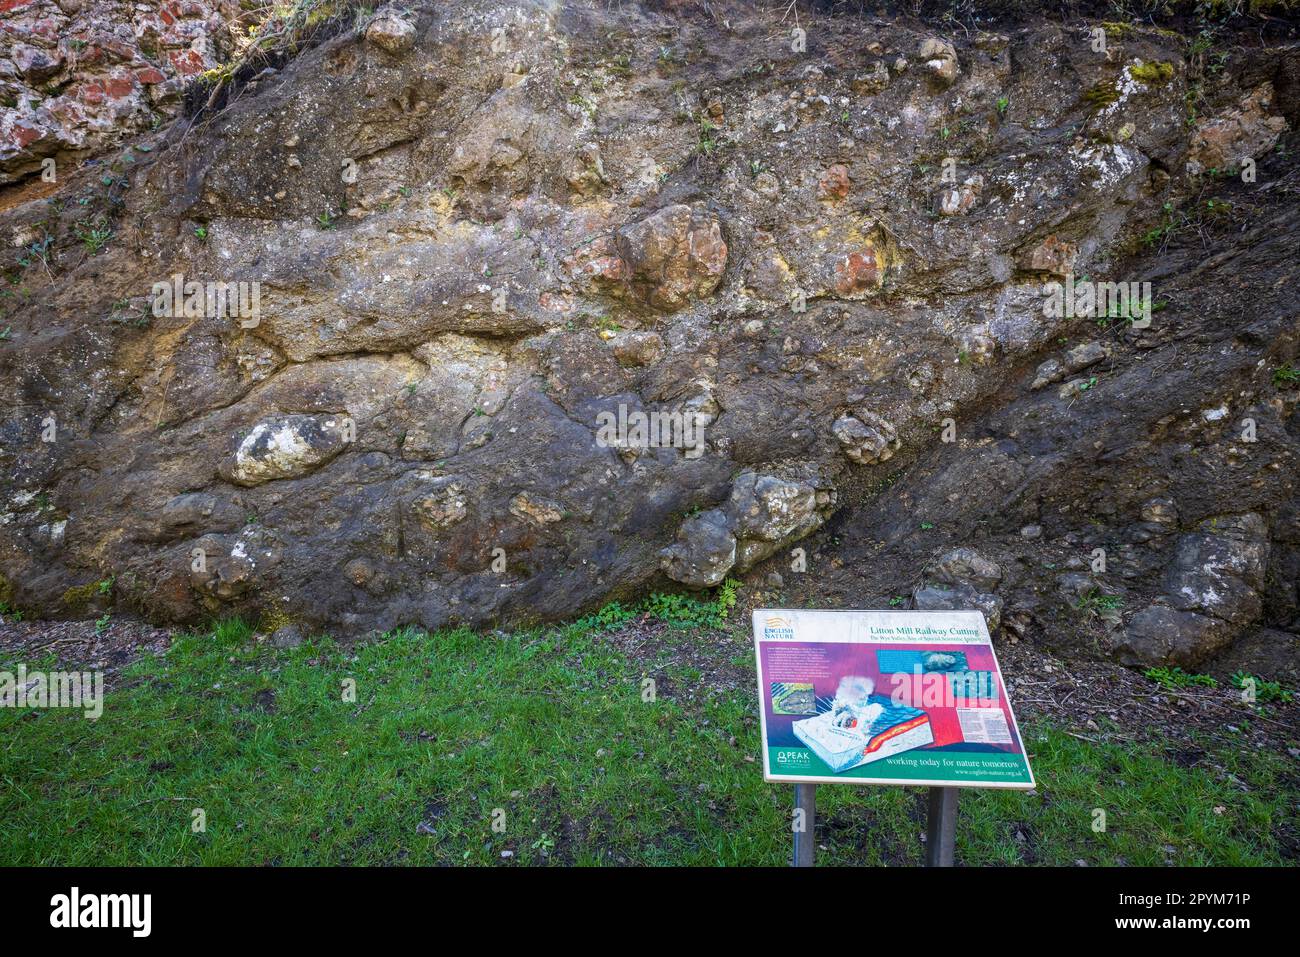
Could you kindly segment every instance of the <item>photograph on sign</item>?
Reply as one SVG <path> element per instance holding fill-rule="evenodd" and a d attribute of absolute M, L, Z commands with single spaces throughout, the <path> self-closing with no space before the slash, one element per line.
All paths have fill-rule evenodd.
<path fill-rule="evenodd" d="M 898 612 L 756 609 L 753 622 L 760 697 L 765 780 L 800 783 L 831 782 L 910 785 L 1033 788 L 1033 777 L 983 616 L 977 611 Z"/>

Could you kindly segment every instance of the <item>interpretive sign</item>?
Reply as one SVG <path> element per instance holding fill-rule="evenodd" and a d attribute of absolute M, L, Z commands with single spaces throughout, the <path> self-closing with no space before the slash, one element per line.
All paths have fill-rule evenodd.
<path fill-rule="evenodd" d="M 831 611 L 761 608 L 752 613 L 760 695 L 765 780 L 800 784 L 823 783 L 918 785 L 954 787 L 1033 788 L 1034 780 L 983 616 L 979 611 Z"/>

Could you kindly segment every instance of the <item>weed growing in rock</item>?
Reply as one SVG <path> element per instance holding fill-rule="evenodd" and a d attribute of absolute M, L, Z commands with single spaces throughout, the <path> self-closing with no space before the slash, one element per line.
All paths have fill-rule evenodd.
<path fill-rule="evenodd" d="M 1075 606 L 1076 610 L 1086 615 L 1097 614 L 1118 609 L 1124 604 L 1121 596 L 1103 593 L 1099 588 L 1093 588 L 1079 599 Z"/>
<path fill-rule="evenodd" d="M 1288 385 L 1300 382 L 1300 369 L 1289 362 L 1283 364 L 1273 371 L 1271 378 L 1272 383 L 1276 386 Z"/>
<path fill-rule="evenodd" d="M 76 234 L 91 255 L 97 254 L 114 234 L 102 217 L 90 222 L 83 221 L 77 224 L 75 228 Z"/>
<path fill-rule="evenodd" d="M 696 146 L 696 152 L 706 156 L 711 155 L 718 145 L 713 136 L 717 128 L 708 118 L 701 115 L 698 119 L 698 138 Z"/>
<path fill-rule="evenodd" d="M 49 253 L 54 240 L 50 234 L 45 233 L 42 240 L 29 244 L 18 258 L 18 264 L 25 269 L 30 267 L 38 262 L 42 264 L 48 272 L 49 266 Z"/>

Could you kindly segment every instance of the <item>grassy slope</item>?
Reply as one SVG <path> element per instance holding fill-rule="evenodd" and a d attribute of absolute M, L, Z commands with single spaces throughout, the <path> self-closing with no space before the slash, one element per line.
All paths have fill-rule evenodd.
<path fill-rule="evenodd" d="M 744 686 L 712 691 L 668 646 L 703 641 L 740 671 L 753 668 L 746 639 L 682 630 L 658 650 L 659 661 L 632 660 L 614 648 L 599 621 L 588 620 L 560 630 L 511 636 L 399 633 L 377 643 L 349 650 L 326 641 L 283 652 L 249 641 L 249 630 L 234 622 L 178 641 L 164 658 L 136 664 L 125 687 L 109 694 L 102 719 L 92 723 L 75 712 L 0 712 L 0 864 L 443 864 L 500 862 L 503 849 L 526 863 L 783 864 L 789 852 L 789 787 L 763 784 L 759 765 L 754 693 Z M 1096 745 L 1042 724 L 1026 727 L 1039 793 L 964 792 L 958 819 L 959 863 L 1283 864 L 1274 832 L 1297 798 L 1281 786 L 1284 757 L 1220 752 L 1212 756 L 1223 771 L 1179 767 L 1157 746 Z M 923 793 L 915 788 L 819 788 L 819 862 L 847 864 L 920 863 Z M 653 704 L 641 701 L 643 674 L 652 675 L 664 691 Z M 191 811 L 206 809 L 207 833 L 191 832 Z M 356 680 L 356 703 L 341 700 L 344 678 Z M 1106 833 L 1091 830 L 1097 806 L 1107 811 Z M 491 830 L 493 808 L 505 809 L 505 833 Z"/>

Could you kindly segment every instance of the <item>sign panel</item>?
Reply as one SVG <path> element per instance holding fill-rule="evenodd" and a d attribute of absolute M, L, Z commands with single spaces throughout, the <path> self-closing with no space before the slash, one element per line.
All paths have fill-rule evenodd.
<path fill-rule="evenodd" d="M 752 615 L 760 693 L 764 778 L 781 782 L 1032 788 L 1034 781 L 983 616 L 979 611 L 825 611 L 794 609 L 756 609 Z"/>

